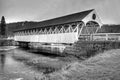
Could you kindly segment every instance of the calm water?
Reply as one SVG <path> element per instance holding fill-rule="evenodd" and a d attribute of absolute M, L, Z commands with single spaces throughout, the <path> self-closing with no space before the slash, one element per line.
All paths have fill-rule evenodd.
<path fill-rule="evenodd" d="M 26 52 L 20 49 L 12 49 L 14 50 L 10 50 L 5 52 L 0 52 L 0 80 L 35 80 L 34 77 L 34 75 L 38 74 L 39 76 L 39 72 L 37 72 L 31 68 L 31 67 L 24 64 L 23 62 L 17 61 L 12 57 L 15 53 L 17 53 L 21 52 L 21 51 L 25 53 Z"/>

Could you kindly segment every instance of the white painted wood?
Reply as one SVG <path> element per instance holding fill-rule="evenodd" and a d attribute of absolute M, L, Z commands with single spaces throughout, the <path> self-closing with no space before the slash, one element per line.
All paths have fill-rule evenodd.
<path fill-rule="evenodd" d="M 101 27 L 103 25 L 100 19 L 95 10 L 94 10 L 91 12 L 82 20 L 85 24 L 89 21 L 93 21 L 97 22 L 100 26 Z M 94 20 L 92 19 L 92 15 L 95 14 L 96 14 L 96 19 Z"/>
<path fill-rule="evenodd" d="M 78 32 L 75 32 L 71 33 L 63 33 L 55 34 L 43 35 L 45 34 L 39 35 L 30 35 L 18 36 L 18 35 L 14 37 L 15 39 L 15 41 L 19 41 L 32 42 L 38 42 L 51 43 L 73 43 L 78 40 L 77 33 Z"/>
<path fill-rule="evenodd" d="M 92 21 L 93 21 L 97 22 L 101 27 L 102 23 L 95 10 L 94 10 L 91 12 L 82 20 L 84 24 L 80 27 L 82 28 L 79 28 L 79 27 L 81 23 L 80 24 L 76 23 L 72 23 L 75 25 L 76 25 L 74 29 L 73 28 L 71 25 L 73 24 L 69 24 L 69 26 L 66 30 L 64 27 L 64 26 L 63 24 L 60 30 L 56 27 L 54 30 L 52 28 L 48 29 L 50 30 L 44 29 L 45 30 L 41 29 L 38 31 L 34 30 L 30 30 L 30 32 L 26 31 L 28 32 L 24 31 L 26 32 L 23 31 L 19 33 L 15 33 L 15 34 L 14 38 L 16 42 L 17 41 L 32 42 L 39 42 L 43 43 L 41 42 L 46 43 L 73 43 L 77 41 L 79 36 L 81 35 L 82 30 L 87 22 Z M 97 37 L 94 36 L 94 33 L 92 36 L 94 37 L 91 39 L 104 38 L 104 37 L 100 36 L 99 35 L 100 34 L 95 34 L 98 35 Z M 96 14 L 96 19 L 94 20 L 92 19 L 92 15 L 95 14 Z M 106 35 L 105 38 L 108 39 L 108 37 L 106 38 Z M 31 35 L 28 35 L 29 34 Z"/>
<path fill-rule="evenodd" d="M 98 40 L 102 39 L 107 40 L 113 39 L 114 40 L 115 39 L 120 40 L 120 33 L 95 33 L 97 34 L 93 34 L 93 38 L 94 40 Z"/>

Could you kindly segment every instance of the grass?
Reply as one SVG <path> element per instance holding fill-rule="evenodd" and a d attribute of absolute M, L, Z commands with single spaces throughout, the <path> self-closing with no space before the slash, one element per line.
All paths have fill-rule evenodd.
<path fill-rule="evenodd" d="M 28 52 L 28 54 L 25 50 L 25 52 L 23 51 L 19 51 L 19 55 L 16 51 L 15 54 L 14 53 L 13 58 L 19 61 L 23 62 L 27 65 L 32 67 L 37 70 L 43 72 L 43 74 L 48 74 L 59 70 L 68 63 L 66 60 L 66 63 L 64 59 L 63 61 L 60 57 L 58 58 L 53 58 L 46 56 L 48 57 L 36 54 L 33 54 Z"/>
<path fill-rule="evenodd" d="M 43 73 L 43 77 L 41 78 L 34 77 L 37 79 L 35 80 L 120 80 L 120 49 L 111 49 L 113 50 L 105 51 L 102 53 L 94 55 L 96 56 L 91 56 L 91 57 L 84 60 L 85 61 L 80 61 L 73 57 L 74 56 L 63 57 L 55 58 L 43 57 L 37 57 L 34 55 L 32 55 L 32 58 L 30 54 L 25 54 L 22 52 L 19 54 L 14 55 L 15 58 L 19 60 L 22 58 L 26 58 L 24 60 L 27 65 L 32 65 L 38 68 L 39 69 L 44 70 Z"/>
<path fill-rule="evenodd" d="M 89 58 L 89 59 L 82 62 L 73 62 L 68 65 L 65 67 L 63 67 L 61 71 L 56 72 L 49 74 L 48 80 L 120 80 L 120 54 L 119 55 L 120 50 L 118 49 L 114 50 L 106 51 L 104 53 L 96 55 L 96 56 Z"/>
<path fill-rule="evenodd" d="M 120 48 L 120 42 L 114 41 L 79 41 L 75 42 L 73 46 L 66 47 L 64 51 L 65 54 L 70 55 L 76 56 L 76 57 L 81 59 L 84 58 L 82 59 L 87 58 L 94 56 L 99 53 L 106 51 L 104 50 L 118 49 Z"/>

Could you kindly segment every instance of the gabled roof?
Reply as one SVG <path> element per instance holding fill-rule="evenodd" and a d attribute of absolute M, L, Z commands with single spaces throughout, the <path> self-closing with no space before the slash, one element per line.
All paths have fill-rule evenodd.
<path fill-rule="evenodd" d="M 18 30 L 17 28 L 15 31 L 19 30 L 28 29 L 40 27 L 44 27 L 48 26 L 61 24 L 74 22 L 78 21 L 82 21 L 82 19 L 84 19 L 90 12 L 94 10 L 95 9 L 90 9 L 92 10 L 88 10 L 76 13 L 64 16 L 56 18 L 54 18 L 52 19 L 39 22 L 33 22 L 33 24 L 30 22 L 21 22 L 21 25 L 17 26 Z M 25 25 L 22 25 L 23 24 Z"/>
<path fill-rule="evenodd" d="M 98 31 L 97 33 L 120 33 L 120 25 L 105 25 L 101 26 L 101 27 Z"/>
<path fill-rule="evenodd" d="M 85 11 L 72 14 L 60 17 L 48 20 L 40 22 L 39 21 L 39 25 L 43 25 L 40 27 L 45 26 L 54 25 L 66 23 L 74 22 L 78 21 L 82 21 L 82 19 L 83 19 L 92 11 L 94 10 L 93 9 Z"/>

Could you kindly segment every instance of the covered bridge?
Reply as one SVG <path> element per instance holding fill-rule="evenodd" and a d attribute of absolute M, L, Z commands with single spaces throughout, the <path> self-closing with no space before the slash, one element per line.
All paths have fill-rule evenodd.
<path fill-rule="evenodd" d="M 93 9 L 84 11 L 76 13 L 75 13 L 68 15 L 52 19 L 39 22 L 32 23 L 28 22 L 24 22 L 17 26 L 18 27 L 20 28 L 14 30 L 14 40 L 18 42 L 29 42 L 46 43 L 53 44 L 55 43 L 60 44 L 64 43 L 67 44 L 71 44 L 79 40 L 93 40 L 92 35 L 96 33 L 100 29 L 102 24 L 101 21 L 98 16 L 95 10 Z"/>

